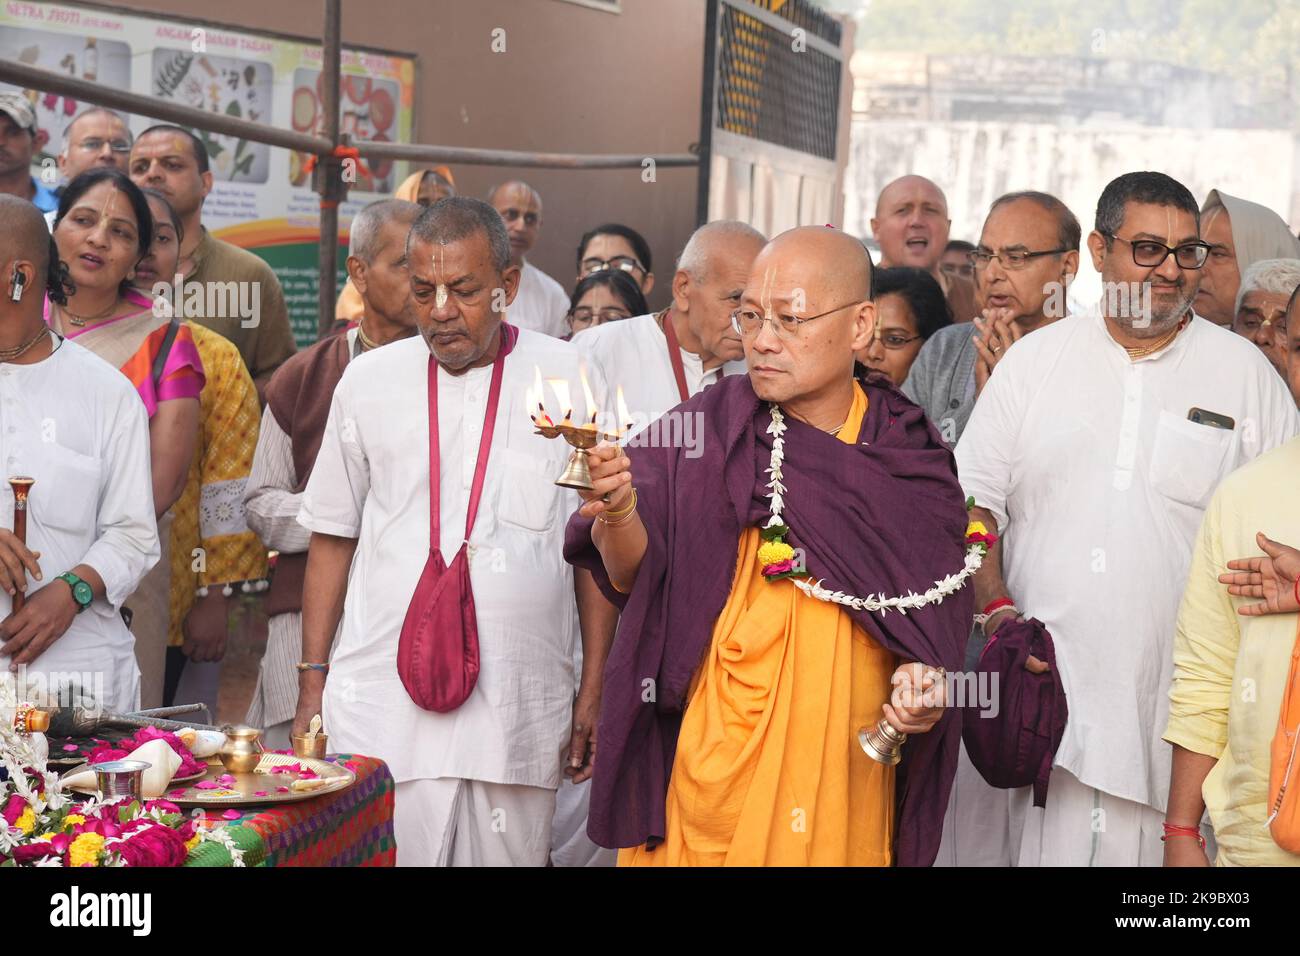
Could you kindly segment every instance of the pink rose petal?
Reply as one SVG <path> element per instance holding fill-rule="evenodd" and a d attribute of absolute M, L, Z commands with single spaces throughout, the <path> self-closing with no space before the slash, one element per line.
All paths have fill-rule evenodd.
<path fill-rule="evenodd" d="M 216 782 L 208 780 L 198 781 L 194 786 L 195 789 L 206 790 L 211 790 L 220 789 L 220 785 Z"/>
<path fill-rule="evenodd" d="M 264 797 L 268 795 L 268 792 L 264 790 L 254 791 L 254 796 Z"/>
<path fill-rule="evenodd" d="M 80 748 L 78 745 L 69 743 L 62 746 L 62 750 L 65 752 L 76 752 L 80 750 Z"/>
<path fill-rule="evenodd" d="M 222 815 L 222 817 L 227 820 L 236 820 L 242 818 L 242 813 L 235 809 L 228 809 Z"/>
<path fill-rule="evenodd" d="M 174 797 L 178 797 L 183 796 L 186 792 L 186 788 L 176 788 L 168 791 L 168 795 Z"/>
<path fill-rule="evenodd" d="M 281 786 L 277 788 L 277 792 L 282 793 L 287 793 L 291 790 L 287 787 Z"/>

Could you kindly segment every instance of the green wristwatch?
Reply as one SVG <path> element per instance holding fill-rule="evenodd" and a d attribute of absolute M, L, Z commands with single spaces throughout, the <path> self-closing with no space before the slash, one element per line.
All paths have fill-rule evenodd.
<path fill-rule="evenodd" d="M 77 613 L 85 611 L 91 604 L 94 596 L 91 585 L 71 572 L 66 572 L 57 576 L 61 580 L 65 581 L 71 588 L 73 597 L 78 606 Z"/>

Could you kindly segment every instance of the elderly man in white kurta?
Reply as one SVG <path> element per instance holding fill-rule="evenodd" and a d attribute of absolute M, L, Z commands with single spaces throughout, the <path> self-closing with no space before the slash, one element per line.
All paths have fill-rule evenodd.
<path fill-rule="evenodd" d="M 26 547 L 14 536 L 15 497 L 7 481 L 0 489 L 0 547 L 5 565 L 24 566 L 25 607 L 15 613 L 8 587 L 17 585 L 6 570 L 0 583 L 0 667 L 20 669 L 19 695 L 53 705 L 81 705 L 127 711 L 139 707 L 140 685 L 132 638 L 119 609 L 160 555 L 151 483 L 147 413 L 131 383 L 115 368 L 91 352 L 49 331 L 41 314 L 51 258 L 57 256 L 40 212 L 27 201 L 0 195 L 0 274 L 6 280 L 0 300 L 0 458 L 7 476 L 33 477 L 26 509 Z"/>
<path fill-rule="evenodd" d="M 333 749 L 371 754 L 386 760 L 396 780 L 395 834 L 400 865 L 545 865 L 556 791 L 575 706 L 574 645 L 579 629 L 573 577 L 561 557 L 565 519 L 575 506 L 573 493 L 555 485 L 571 449 L 533 434 L 529 393 L 535 377 L 570 380 L 579 395 L 579 354 L 570 344 L 502 323 L 501 313 L 518 283 L 500 218 L 482 201 L 457 197 L 434 204 L 414 224 L 407 244 L 412 293 L 421 335 L 363 355 L 348 365 L 335 393 L 321 448 L 304 495 L 300 521 L 313 532 L 306 574 L 300 690 L 294 729 L 302 729 L 320 708 Z M 431 550 L 431 489 L 437 493 L 437 547 L 447 567 L 441 585 L 467 560 L 480 669 L 465 698 L 426 700 L 421 687 L 458 681 L 462 671 L 430 674 L 401 661 L 408 612 L 427 606 L 413 599 L 436 559 Z M 343 625 L 332 659 L 324 666 L 340 611 Z M 465 529 L 476 488 L 481 488 L 471 528 Z M 587 651 L 603 661 L 604 648 Z"/>
<path fill-rule="evenodd" d="M 1070 710 L 1065 735 L 1056 754 L 1045 808 L 1032 808 L 1029 788 L 1008 793 L 1010 833 L 1007 861 L 1019 865 L 1160 865 L 1171 753 L 1164 740 L 1176 618 L 1198 526 L 1215 487 L 1230 471 L 1300 432 L 1300 417 L 1277 375 L 1252 344 L 1193 314 L 1191 307 L 1207 248 L 1198 238 L 1197 206 L 1187 189 L 1161 173 L 1131 173 L 1106 186 L 1088 246 L 1108 292 L 1097 309 L 1069 317 L 1017 342 L 996 368 L 955 451 L 963 489 L 975 499 L 975 517 L 1002 535 L 1000 560 L 987 561 L 975 580 L 979 607 L 1009 596 L 1016 606 L 997 610 L 984 625 L 988 634 L 1015 615 L 1038 618 L 1051 632 Z"/>
<path fill-rule="evenodd" d="M 680 256 L 672 284 L 673 302 L 661 312 L 603 324 L 577 333 L 573 340 L 602 371 L 611 390 L 621 386 L 634 433 L 641 431 L 666 412 L 728 375 L 747 372 L 740 340 L 729 319 L 738 306 L 754 260 L 766 241 L 760 232 L 739 221 L 720 220 L 700 227 L 689 239 Z"/>

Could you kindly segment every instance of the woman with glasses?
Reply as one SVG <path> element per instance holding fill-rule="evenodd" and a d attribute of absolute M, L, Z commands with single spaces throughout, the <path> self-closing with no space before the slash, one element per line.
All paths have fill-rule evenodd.
<path fill-rule="evenodd" d="M 610 270 L 625 272 L 635 280 L 644 296 L 649 296 L 654 286 L 654 278 L 650 248 L 644 237 L 629 227 L 616 223 L 605 223 L 587 232 L 580 241 L 577 254 L 577 279 L 580 280 L 596 272 Z"/>
<path fill-rule="evenodd" d="M 648 314 L 649 308 L 637 283 L 626 271 L 602 270 L 593 273 L 580 280 L 575 288 L 566 318 L 570 331 L 564 338 L 569 339 L 576 333 L 611 322 Z"/>
<path fill-rule="evenodd" d="M 873 337 L 868 346 L 857 353 L 858 360 L 873 370 L 887 374 L 895 386 L 901 386 L 925 341 L 938 330 L 953 323 L 952 313 L 942 289 L 931 274 L 918 268 L 898 267 L 878 270 L 875 275 L 874 290 L 876 305 L 876 323 Z"/>

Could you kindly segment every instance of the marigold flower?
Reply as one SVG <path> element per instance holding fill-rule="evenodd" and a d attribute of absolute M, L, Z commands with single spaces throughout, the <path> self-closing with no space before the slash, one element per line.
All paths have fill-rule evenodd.
<path fill-rule="evenodd" d="M 24 809 L 15 822 L 15 826 L 25 834 L 30 834 L 35 827 L 36 821 L 35 813 L 30 806 Z"/>
<path fill-rule="evenodd" d="M 971 521 L 966 530 L 967 539 L 973 535 L 988 535 L 987 527 L 981 521 Z"/>
<path fill-rule="evenodd" d="M 784 542 L 770 541 L 762 544 L 758 550 L 758 556 L 761 564 L 766 565 L 775 564 L 792 560 L 795 555 L 794 549 Z"/>
<path fill-rule="evenodd" d="M 69 865 L 74 867 L 85 866 L 98 866 L 99 856 L 105 844 L 105 837 L 96 833 L 87 832 L 80 835 L 72 842 L 69 848 Z"/>

